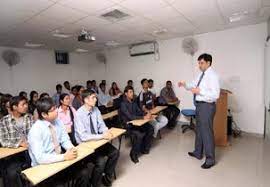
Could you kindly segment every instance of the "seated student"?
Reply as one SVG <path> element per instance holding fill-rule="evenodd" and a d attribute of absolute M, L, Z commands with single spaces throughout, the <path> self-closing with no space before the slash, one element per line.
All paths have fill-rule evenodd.
<path fill-rule="evenodd" d="M 142 79 L 141 84 L 143 89 L 140 93 L 138 97 L 141 109 L 146 113 L 149 113 L 151 109 L 153 109 L 155 106 L 154 101 L 154 97 L 152 93 L 148 90 L 148 80 L 146 79 Z M 149 122 L 154 128 L 154 135 L 153 135 L 156 139 L 159 130 L 167 125 L 168 121 L 168 119 L 163 115 L 161 114 L 160 113 L 156 119 Z"/>
<path fill-rule="evenodd" d="M 15 96 L 10 99 L 10 105 L 11 113 L 2 118 L 0 122 L 0 143 L 2 147 L 13 148 L 23 147 L 28 148 L 27 137 L 28 133 L 33 123 L 33 120 L 31 115 L 27 113 L 28 109 L 27 99 L 22 96 Z M 22 184 L 19 176 L 17 173 L 24 169 L 25 169 L 23 165 L 27 167 L 27 160 L 24 154 L 19 154 L 6 160 L 5 163 L 7 166 L 7 180 L 10 186 L 22 186 Z"/>
<path fill-rule="evenodd" d="M 79 85 L 76 87 L 77 91 L 77 96 L 76 94 L 72 102 L 72 106 L 77 110 L 83 105 L 83 101 L 81 95 L 82 91 L 83 93 L 84 87 L 80 85 Z"/>
<path fill-rule="evenodd" d="M 38 114 L 37 109 L 35 109 L 33 114 L 33 118 L 34 122 L 37 121 L 38 117 Z M 48 93 L 44 92 L 42 94 L 41 92 L 39 99 L 45 98 L 49 98 L 50 97 Z"/>
<path fill-rule="evenodd" d="M 78 153 L 76 149 L 71 142 L 67 133 L 61 120 L 57 119 L 57 109 L 52 99 L 50 98 L 42 98 L 37 103 L 37 109 L 39 118 L 33 125 L 28 135 L 29 149 L 29 153 L 31 160 L 31 165 L 34 166 L 42 164 L 47 164 L 75 159 Z M 52 181 L 47 181 L 46 186 L 54 186 L 59 183 L 63 183 L 72 176 L 77 173 L 75 186 L 84 186 L 86 187 L 90 185 L 90 171 L 82 166 L 82 164 L 78 163 L 65 170 Z M 67 151 L 65 153 L 61 153 L 61 147 Z"/>
<path fill-rule="evenodd" d="M 59 98 L 62 92 L 62 85 L 61 84 L 57 84 L 56 87 L 56 91 L 57 91 L 53 96 L 52 98 L 56 105 L 57 106 L 59 106 Z"/>
<path fill-rule="evenodd" d="M 96 80 L 92 80 L 92 90 L 94 90 L 98 95 L 98 90 L 99 92 L 98 87 L 96 84 Z"/>
<path fill-rule="evenodd" d="M 86 88 L 87 90 L 91 90 L 92 88 L 92 81 L 90 80 L 89 79 L 86 83 Z"/>
<path fill-rule="evenodd" d="M 36 108 L 36 103 L 38 99 L 38 93 L 35 91 L 31 91 L 30 94 L 30 98 L 28 108 L 28 112 L 33 115 Z"/>
<path fill-rule="evenodd" d="M 4 94 L 0 92 L 0 120 L 2 117 L 2 97 L 3 99 Z"/>
<path fill-rule="evenodd" d="M 156 91 L 154 87 L 154 83 L 153 79 L 149 79 L 148 82 L 149 87 L 148 90 L 154 95 L 154 99 L 158 98 L 156 97 L 158 96 Z"/>
<path fill-rule="evenodd" d="M 151 147 L 152 137 L 153 139 L 154 130 L 153 126 L 147 123 L 142 126 L 134 126 L 131 124 L 127 124 L 128 121 L 131 121 L 137 119 L 152 119 L 152 115 L 148 113 L 148 114 L 144 116 L 144 112 L 139 108 L 137 103 L 134 99 L 134 92 L 133 87 L 129 86 L 127 86 L 124 91 L 124 96 L 120 106 L 119 115 L 127 130 L 131 137 L 132 147 L 131 151 L 130 152 L 130 156 L 131 160 L 135 163 L 139 163 L 138 157 L 140 153 L 147 154 L 148 154 Z"/>
<path fill-rule="evenodd" d="M 12 95 L 8 94 L 4 94 L 1 99 L 1 110 L 0 119 L 5 116 L 9 114 L 11 114 L 10 106 L 9 104 L 10 100 L 12 97 Z"/>
<path fill-rule="evenodd" d="M 41 92 L 39 99 L 45 98 L 49 98 L 50 96 L 48 93 L 44 92 L 42 94 Z"/>
<path fill-rule="evenodd" d="M 25 91 L 21 91 L 19 94 L 19 96 L 27 98 L 27 93 Z"/>
<path fill-rule="evenodd" d="M 113 100 L 111 96 L 107 94 L 106 93 L 106 89 L 105 85 L 101 83 L 99 86 L 100 87 L 100 91 L 97 95 L 98 101 L 98 106 L 107 106 L 112 104 Z"/>
<path fill-rule="evenodd" d="M 100 86 L 100 84 L 103 84 L 104 84 L 106 88 L 106 80 L 102 80 L 101 82 L 99 85 L 98 89 L 98 93 L 101 91 Z M 107 94 L 107 90 L 105 90 L 105 94 Z"/>
<path fill-rule="evenodd" d="M 76 145 L 76 142 L 74 138 L 75 138 L 74 133 L 74 119 L 76 114 L 76 110 L 71 106 L 70 105 L 70 95 L 66 93 L 64 93 L 60 95 L 60 102 L 59 100 L 60 105 L 58 108 L 57 113 L 58 111 L 58 119 L 61 120 L 64 125 L 66 130 L 68 133 L 72 143 L 74 144 L 72 145 Z"/>
<path fill-rule="evenodd" d="M 82 94 L 83 102 L 84 100 L 84 105 L 79 108 L 76 114 L 75 123 L 75 136 L 77 143 L 80 143 L 93 140 L 94 141 L 104 139 L 110 139 L 112 135 L 111 135 L 102 118 L 102 116 L 98 108 L 95 107 L 97 99 L 96 93 L 92 90 L 85 90 Z M 104 185 L 107 186 L 112 186 L 112 178 L 118 159 L 119 155 L 119 151 L 115 147 L 109 143 L 108 143 L 96 149 L 94 154 L 91 158 L 91 160 L 95 165 L 94 169 L 92 173 L 92 186 L 95 187 L 99 186 L 101 178 Z M 105 159 L 107 156 L 107 160 Z"/>
<path fill-rule="evenodd" d="M 179 100 L 176 96 L 174 91 L 172 87 L 172 83 L 171 81 L 167 81 L 166 83 L 166 87 L 163 88 L 160 93 L 160 98 L 161 96 L 164 100 L 165 98 L 166 103 L 172 103 L 176 102 L 178 104 L 176 105 L 171 105 L 169 104 L 167 109 L 166 110 L 167 115 L 166 115 L 168 118 L 169 119 L 168 128 L 174 128 L 176 125 L 178 115 L 179 117 L 180 112 L 179 108 L 176 106 L 179 104 Z"/>
<path fill-rule="evenodd" d="M 69 81 L 66 81 L 63 83 L 65 91 L 64 89 L 63 91 L 64 93 L 68 93 L 68 95 L 71 91 L 71 87 Z"/>
<path fill-rule="evenodd" d="M 72 104 L 75 97 L 78 93 L 77 86 L 79 85 L 76 85 L 71 88 L 70 98 L 71 102 L 70 100 L 71 104 Z"/>
<path fill-rule="evenodd" d="M 127 86 L 129 86 L 133 87 L 133 81 L 132 80 L 128 80 L 127 82 Z"/>
<path fill-rule="evenodd" d="M 116 98 L 120 96 L 121 94 L 122 96 L 122 93 L 119 88 L 117 84 L 115 83 L 117 82 L 113 82 L 109 91 L 110 96 Z"/>

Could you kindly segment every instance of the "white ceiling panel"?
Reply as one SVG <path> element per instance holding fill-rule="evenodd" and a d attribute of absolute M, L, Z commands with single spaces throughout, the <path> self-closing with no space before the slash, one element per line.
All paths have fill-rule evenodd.
<path fill-rule="evenodd" d="M 152 12 L 158 9 L 160 9 L 164 7 L 169 6 L 167 5 L 169 4 L 162 0 L 127 0 L 119 4 L 122 4 L 120 5 L 135 12 L 139 14 L 146 14 L 150 12 Z"/>
<path fill-rule="evenodd" d="M 12 28 L 15 25 L 21 23 L 26 20 L 30 18 L 39 12 L 47 8 L 52 5 L 54 3 L 47 0 L 11 0 L 1 0 L 0 3 L 0 23 L 1 27 L 0 32 L 1 33 L 5 32 Z M 11 9 L 7 7 L 12 7 L 12 9 Z"/>
<path fill-rule="evenodd" d="M 72 51 L 77 48 L 85 48 L 89 50 L 95 50 L 104 48 L 106 42 L 111 41 L 115 41 L 123 45 L 144 41 L 158 39 L 166 39 L 220 30 L 246 25 L 260 23 L 266 21 L 270 15 L 270 0 L 0 0 L 0 45 L 23 47 L 25 42 L 46 43 L 44 49 L 62 49 Z M 113 23 L 100 17 L 101 14 L 117 9 L 131 16 L 124 19 Z M 78 42 L 77 38 L 80 32 L 83 28 L 95 35 L 97 40 L 92 43 L 86 43 Z M 229 17 L 234 13 L 242 11 L 255 12 L 237 22 L 229 23 Z M 56 38 L 52 36 L 52 32 L 57 29 L 64 34 L 72 34 L 72 37 L 67 39 Z M 155 31 L 162 32 L 155 34 Z"/>
<path fill-rule="evenodd" d="M 144 17 L 148 18 L 156 22 L 158 22 L 166 20 L 173 19 L 182 15 L 180 14 L 175 9 L 170 6 L 165 6 L 167 7 L 161 7 L 163 8 L 152 10 L 154 11 L 143 13 Z"/>
<path fill-rule="evenodd" d="M 246 1 L 240 0 L 217 0 L 217 1 L 219 5 L 220 9 L 224 16 L 228 17 L 236 13 L 248 11 L 249 12 L 253 12 L 253 13 L 258 11 L 261 6 L 261 2 L 257 0 L 244 0 Z"/>
<path fill-rule="evenodd" d="M 57 3 L 59 3 L 63 5 L 77 9 L 85 12 L 89 14 L 94 14 L 98 11 L 108 8 L 114 5 L 115 5 L 115 3 L 111 1 L 107 0 L 61 0 Z"/>
<path fill-rule="evenodd" d="M 56 21 L 64 23 L 71 23 L 83 18 L 89 15 L 86 15 L 88 14 L 82 12 L 75 9 L 74 9 L 60 5 L 56 4 L 54 5 L 45 11 L 43 12 L 39 15 L 37 16 L 43 17 L 48 20 L 53 19 Z"/>

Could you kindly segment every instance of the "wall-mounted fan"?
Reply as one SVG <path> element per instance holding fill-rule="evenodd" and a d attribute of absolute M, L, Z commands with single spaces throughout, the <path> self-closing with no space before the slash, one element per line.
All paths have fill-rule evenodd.
<path fill-rule="evenodd" d="M 105 53 L 101 52 L 97 52 L 99 53 L 96 53 L 96 58 L 98 62 L 106 64 L 107 60 Z"/>
<path fill-rule="evenodd" d="M 195 56 L 194 55 L 198 50 L 199 46 L 197 41 L 193 38 L 185 38 L 182 43 L 182 47 L 184 52 L 191 55 L 191 56 Z"/>
<path fill-rule="evenodd" d="M 16 51 L 12 50 L 6 50 L 2 52 L 2 57 L 5 62 L 10 68 L 20 63 L 20 57 L 18 53 Z"/>

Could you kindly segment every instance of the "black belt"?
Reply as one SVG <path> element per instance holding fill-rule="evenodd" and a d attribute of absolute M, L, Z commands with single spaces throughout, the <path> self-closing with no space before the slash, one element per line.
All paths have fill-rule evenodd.
<path fill-rule="evenodd" d="M 200 101 L 196 101 L 196 104 L 202 103 L 211 104 L 215 104 L 215 102 L 210 102 Z"/>

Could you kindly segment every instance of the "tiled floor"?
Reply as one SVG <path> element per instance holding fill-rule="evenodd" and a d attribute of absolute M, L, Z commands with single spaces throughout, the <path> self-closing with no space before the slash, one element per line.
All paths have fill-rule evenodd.
<path fill-rule="evenodd" d="M 162 140 L 155 140 L 152 148 L 150 154 L 141 156 L 139 164 L 134 164 L 130 161 L 129 156 L 130 145 L 127 140 L 123 139 L 120 157 L 117 170 L 117 179 L 112 185 L 116 187 L 270 187 L 270 142 L 266 142 L 261 138 L 256 137 L 249 135 L 245 135 L 241 138 L 231 139 L 231 146 L 224 148 L 219 147 L 216 149 L 217 161 L 217 165 L 209 170 L 204 170 L 200 168 L 201 164 L 205 161 L 200 161 L 189 157 L 186 152 L 193 151 L 194 133 L 190 131 L 183 134 L 178 127 L 172 131 L 165 129 L 162 132 Z M 117 145 L 117 141 L 113 142 Z"/>
<path fill-rule="evenodd" d="M 140 162 L 135 165 L 129 159 L 129 152 L 130 148 L 127 141 L 123 143 L 119 162 L 117 172 L 118 177 L 113 186 L 120 187 L 187 187 L 270 187 L 270 143 L 265 142 L 262 138 L 255 137 L 250 135 L 245 135 L 237 139 L 231 138 L 231 146 L 224 148 L 219 147 L 216 149 L 217 161 L 217 165 L 209 170 L 204 170 L 200 167 L 204 160 L 200 161 L 189 157 L 186 152 L 193 150 L 194 138 L 194 133 L 189 131 L 184 134 L 181 133 L 179 127 L 171 131 L 163 129 L 163 139 L 154 141 L 154 145 L 149 155 L 144 155 L 139 158 Z"/>

